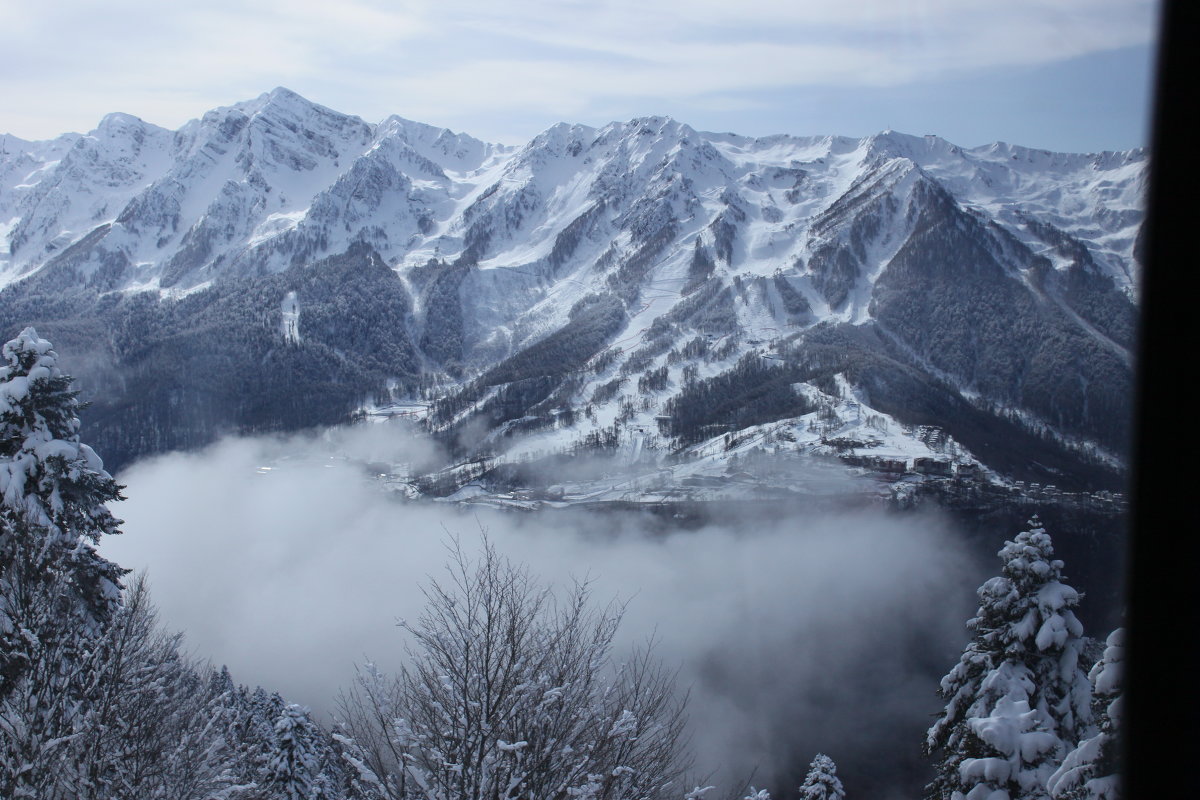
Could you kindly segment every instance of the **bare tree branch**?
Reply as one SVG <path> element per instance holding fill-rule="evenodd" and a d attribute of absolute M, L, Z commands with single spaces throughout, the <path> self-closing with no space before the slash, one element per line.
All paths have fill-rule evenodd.
<path fill-rule="evenodd" d="M 423 588 L 427 605 L 415 622 L 401 624 L 411 637 L 410 662 L 394 679 L 386 680 L 371 666 L 359 671 L 355 687 L 341 697 L 343 739 L 356 750 L 351 760 L 378 797 L 394 800 L 565 800 L 569 797 L 597 800 L 638 800 L 682 796 L 681 773 L 690 765 L 684 756 L 685 698 L 675 694 L 673 673 L 664 670 L 646 645 L 621 664 L 611 662 L 611 648 L 625 608 L 617 603 L 594 611 L 589 582 L 578 582 L 561 598 L 499 553 L 485 535 L 481 552 L 472 560 L 457 541 L 450 544 L 445 576 Z"/>

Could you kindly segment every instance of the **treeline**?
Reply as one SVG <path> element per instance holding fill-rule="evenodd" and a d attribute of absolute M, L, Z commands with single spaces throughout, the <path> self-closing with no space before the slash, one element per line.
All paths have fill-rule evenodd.
<path fill-rule="evenodd" d="M 957 441 L 993 469 L 1017 479 L 1053 483 L 1068 490 L 1123 490 L 1125 479 L 1121 472 L 1100 459 L 1076 450 L 1049 432 L 1034 430 L 1001 409 L 994 409 L 965 399 L 957 387 L 944 382 L 913 361 L 913 354 L 880 326 L 822 324 L 785 339 L 778 349 L 779 357 L 799 370 L 803 380 L 818 385 L 839 373 L 865 395 L 866 403 L 908 425 L 933 425 L 943 428 Z"/>
<path fill-rule="evenodd" d="M 514 354 L 483 374 L 479 380 L 482 385 L 491 386 L 541 376 L 559 376 L 578 370 L 608 342 L 623 326 L 628 319 L 624 304 L 614 294 L 592 294 L 577 302 L 570 311 L 568 323 L 553 333 Z"/>
<path fill-rule="evenodd" d="M 1082 317 L 1122 347 L 1131 348 L 1135 345 L 1138 313 L 1136 307 L 1129 298 L 1115 289 L 1112 279 L 1102 274 L 1085 244 L 1053 225 L 1027 217 L 1025 223 L 1030 232 L 1051 246 L 1059 256 L 1070 261 L 1071 266 L 1059 274 L 1045 258 L 1038 259 L 1034 274 L 1050 291 L 1057 291 L 1068 305 Z"/>
<path fill-rule="evenodd" d="M 728 430 L 735 430 L 785 417 L 798 416 L 817 410 L 816 405 L 792 389 L 792 384 L 804 380 L 804 373 L 793 364 L 780 364 L 750 352 L 740 360 L 734 368 L 717 376 L 687 384 L 667 402 L 664 411 L 666 432 L 686 442 L 698 441 Z"/>
<path fill-rule="evenodd" d="M 590 294 L 573 305 L 566 325 L 502 361 L 459 390 L 437 400 L 433 407 L 433 424 L 450 425 L 440 436 L 453 448 L 460 444 L 456 427 L 467 424 L 470 420 L 455 420 L 462 412 L 479 404 L 470 419 L 482 419 L 489 429 L 532 413 L 534 418 L 519 423 L 526 431 L 534 430 L 554 424 L 556 419 L 554 412 L 570 401 L 570 396 L 581 386 L 580 371 L 622 328 L 627 320 L 625 304 L 614 294 Z"/>

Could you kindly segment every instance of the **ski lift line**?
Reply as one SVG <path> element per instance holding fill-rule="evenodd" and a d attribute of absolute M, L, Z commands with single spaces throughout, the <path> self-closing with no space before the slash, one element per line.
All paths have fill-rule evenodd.
<path fill-rule="evenodd" d="M 546 299 L 552 298 L 563 291 L 562 286 L 556 286 L 548 290 L 545 295 Z M 572 282 L 587 289 L 588 284 L 575 279 L 562 279 L 559 283 Z"/>
<path fill-rule="evenodd" d="M 645 328 L 637 333 L 625 338 L 614 341 L 613 345 L 618 345 L 635 339 L 639 341 L 643 340 L 646 330 Z"/>

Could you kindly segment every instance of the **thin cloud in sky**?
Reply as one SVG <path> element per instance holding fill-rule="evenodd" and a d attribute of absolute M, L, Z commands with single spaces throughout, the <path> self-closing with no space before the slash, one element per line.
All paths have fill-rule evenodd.
<path fill-rule="evenodd" d="M 925 2 L 866 0 L 856 3 L 689 0 L 611 0 L 602 3 L 555 0 L 427 2 L 386 0 L 216 2 L 159 4 L 143 0 L 115 0 L 102 6 L 76 1 L 41 4 L 0 1 L 6 23 L 0 31 L 0 66 L 6 77 L 0 92 L 5 110 L 0 129 L 28 138 L 44 138 L 69 130 L 88 130 L 108 111 L 125 111 L 173 128 L 215 106 L 249 98 L 280 84 L 332 107 L 376 122 L 392 112 L 490 137 L 499 127 L 488 118 L 507 114 L 509 129 L 520 114 L 529 122 L 515 135 L 528 139 L 549 119 L 597 124 L 642 113 L 651 102 L 670 109 L 731 107 L 738 95 L 759 97 L 746 103 L 766 107 L 781 98 L 759 96 L 810 87 L 855 89 L 905 86 L 980 71 L 1045 64 L 1153 42 L 1157 6 L 1148 0 L 1044 0 Z"/>
<path fill-rule="evenodd" d="M 824 2 L 756 2 L 732 4 L 712 1 L 647 3 L 634 0 L 616 0 L 596 5 L 534 0 L 521 5 L 468 4 L 471 13 L 449 12 L 448 20 L 456 26 L 541 45 L 670 65 L 685 71 L 709 59 L 736 68 L 750 84 L 770 77 L 740 67 L 739 59 L 746 47 L 760 45 L 785 48 L 806 62 L 826 58 L 838 62 L 829 68 L 847 84 L 893 82 L 939 70 L 1047 63 L 1092 52 L 1148 42 L 1153 34 L 1153 3 L 1124 0 L 1078 0 L 1066 3 L 1031 0 L 1006 3 L 960 1 L 951 3 L 857 2 L 852 7 Z M 868 68 L 879 59 L 900 70 L 899 76 L 855 68 L 857 59 L 866 58 Z M 826 74 L 819 72 L 800 81 L 823 83 Z M 780 62 L 776 67 L 787 72 L 788 63 Z"/>

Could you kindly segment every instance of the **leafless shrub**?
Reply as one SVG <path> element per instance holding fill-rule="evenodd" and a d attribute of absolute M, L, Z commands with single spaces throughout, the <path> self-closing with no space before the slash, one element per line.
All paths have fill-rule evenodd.
<path fill-rule="evenodd" d="M 624 610 L 617 605 L 593 611 L 588 583 L 579 583 L 561 600 L 520 566 L 510 563 L 485 539 L 481 554 L 473 561 L 456 542 L 451 548 L 444 581 L 432 581 L 425 590 L 427 606 L 416 622 L 400 624 L 412 636 L 411 661 L 395 678 L 387 678 L 371 666 L 361 669 L 355 686 L 341 697 L 342 743 L 364 793 L 393 800 L 566 800 L 635 800 L 684 795 L 679 776 L 689 765 L 684 755 L 684 700 L 675 695 L 672 673 L 664 670 L 646 646 L 622 663 L 613 663 L 610 650 Z"/>

